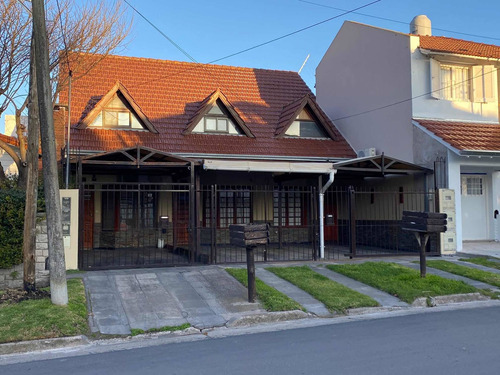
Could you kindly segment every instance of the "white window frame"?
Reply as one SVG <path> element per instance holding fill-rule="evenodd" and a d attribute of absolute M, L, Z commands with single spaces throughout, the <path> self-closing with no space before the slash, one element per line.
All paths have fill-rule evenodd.
<path fill-rule="evenodd" d="M 441 62 L 431 57 L 430 64 L 431 97 L 438 99 L 458 102 L 463 101 L 486 103 L 495 102 L 497 97 L 497 85 L 494 65 L 472 65 L 458 64 L 446 62 Z M 446 87 L 443 87 L 442 76 L 443 72 L 442 69 L 445 68 L 457 68 L 468 69 L 467 88 L 468 93 L 466 98 L 454 96 L 454 92 L 458 92 L 457 87 L 459 83 L 452 81 L 452 92 L 451 97 L 446 97 Z"/>

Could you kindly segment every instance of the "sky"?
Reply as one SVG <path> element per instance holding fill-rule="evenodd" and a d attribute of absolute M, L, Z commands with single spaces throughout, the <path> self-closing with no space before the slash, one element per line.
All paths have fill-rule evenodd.
<path fill-rule="evenodd" d="M 219 0 L 204 1 L 198 0 L 179 1 L 126 0 L 165 35 L 164 36 L 125 3 L 128 17 L 133 17 L 131 31 L 127 41 L 115 54 L 121 55 L 206 63 L 231 55 L 335 17 L 331 20 L 260 47 L 220 60 L 217 64 L 258 68 L 299 71 L 306 58 L 310 56 L 301 72 L 301 76 L 314 93 L 315 70 L 344 21 L 349 20 L 402 32 L 408 32 L 410 22 L 415 15 L 426 14 L 432 22 L 433 34 L 500 45 L 500 29 L 497 24 L 500 13 L 500 0 L 486 0 L 475 3 L 462 0 L 422 0 L 418 1 L 396 0 L 381 0 L 354 12 L 342 15 L 347 11 L 362 7 L 376 0 L 254 0 L 251 1 Z M 0 120 L 0 132 L 3 132 L 4 121 L 3 116 Z M 181 52 L 167 37 L 188 54 Z M 103 0 L 112 4 L 113 0 Z M 458 33 L 474 34 L 463 35 Z"/>

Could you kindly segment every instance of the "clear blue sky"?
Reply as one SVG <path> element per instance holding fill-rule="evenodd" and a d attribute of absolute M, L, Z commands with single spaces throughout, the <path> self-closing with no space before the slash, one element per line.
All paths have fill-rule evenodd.
<path fill-rule="evenodd" d="M 258 0 L 246 1 L 222 0 L 202 1 L 198 0 L 178 1 L 127 0 L 147 18 L 193 57 L 196 61 L 206 63 L 268 41 L 344 13 L 326 6 L 349 10 L 368 4 L 371 0 L 309 0 L 322 6 L 298 0 Z M 408 33 L 410 20 L 417 14 L 426 14 L 432 21 L 433 35 L 441 35 L 487 43 L 500 45 L 500 29 L 497 24 L 500 13 L 500 0 L 487 0 L 476 3 L 463 0 L 422 0 L 418 1 L 396 0 L 383 0 L 358 11 L 373 17 L 351 13 L 275 42 L 218 62 L 218 64 L 273 69 L 298 71 L 309 53 L 310 57 L 300 75 L 314 92 L 315 69 L 344 21 L 350 20 Z M 132 30 L 127 44 L 117 54 L 132 56 L 187 61 L 191 61 L 134 11 L 124 4 L 134 19 Z M 488 37 L 493 39 L 457 34 L 450 31 L 456 31 Z M 405 23 L 392 22 L 372 17 L 387 18 Z M 0 131 L 3 131 L 3 117 L 0 124 Z M 450 30 L 442 31 L 435 28 Z"/>

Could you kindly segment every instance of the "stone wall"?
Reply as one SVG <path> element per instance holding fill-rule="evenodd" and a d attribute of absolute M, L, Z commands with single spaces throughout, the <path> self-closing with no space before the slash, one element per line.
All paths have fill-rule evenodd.
<path fill-rule="evenodd" d="M 36 239 L 36 245 L 35 256 L 36 264 L 35 268 L 36 272 L 36 283 L 37 287 L 43 287 L 49 285 L 49 271 L 45 269 L 45 263 L 48 256 L 48 247 L 47 228 L 45 220 L 40 220 L 37 224 L 36 230 L 37 234 Z M 21 288 L 23 284 L 23 264 L 21 264 L 8 269 L 0 269 L 0 289 L 13 288 Z"/>

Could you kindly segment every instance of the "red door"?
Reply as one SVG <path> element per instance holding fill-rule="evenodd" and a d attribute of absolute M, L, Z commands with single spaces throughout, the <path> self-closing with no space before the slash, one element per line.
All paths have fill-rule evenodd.
<path fill-rule="evenodd" d="M 325 195 L 324 216 L 325 217 L 324 222 L 325 223 L 324 230 L 324 235 L 325 241 L 338 241 L 338 221 L 336 204 L 334 195 Z"/>

